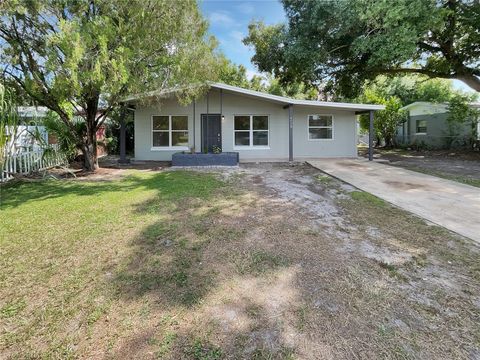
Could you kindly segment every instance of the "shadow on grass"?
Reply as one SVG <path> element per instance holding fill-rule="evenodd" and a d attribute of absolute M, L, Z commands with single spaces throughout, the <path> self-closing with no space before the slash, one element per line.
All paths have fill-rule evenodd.
<path fill-rule="evenodd" d="M 20 182 L 5 185 L 0 188 L 0 208 L 6 209 L 28 204 L 32 202 L 53 199 L 68 196 L 101 196 L 106 193 L 125 192 L 151 190 L 157 190 L 164 200 L 171 200 L 186 197 L 207 197 L 214 187 L 210 186 L 206 180 L 205 176 L 192 172 L 187 172 L 177 171 L 167 172 L 149 173 L 139 173 L 126 176 L 119 180 L 105 181 L 49 180 L 34 182 Z M 220 181 L 216 181 L 216 185 L 220 185 Z"/>

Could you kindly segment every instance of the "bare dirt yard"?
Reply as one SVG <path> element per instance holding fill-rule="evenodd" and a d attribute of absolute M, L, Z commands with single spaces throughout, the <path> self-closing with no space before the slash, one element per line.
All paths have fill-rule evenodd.
<path fill-rule="evenodd" d="M 385 149 L 375 149 L 375 159 L 388 160 L 390 165 L 401 167 L 411 170 L 420 172 L 464 183 L 470 185 L 480 187 L 480 152 L 476 151 L 455 151 L 451 150 L 427 151 L 411 151 L 396 149 L 387 150 Z M 361 150 L 360 154 L 366 156 L 365 150 Z"/>
<path fill-rule="evenodd" d="M 195 359 L 480 359 L 480 248 L 470 241 L 391 206 L 379 199 L 344 184 L 305 164 L 250 164 L 237 169 L 193 171 L 163 169 L 151 172 L 146 170 L 126 171 L 121 178 L 107 181 L 64 180 L 55 182 L 20 184 L 3 190 L 0 216 L 5 225 L 0 228 L 1 273 L 0 284 L 0 352 L 4 358 Z M 59 212 L 37 214 L 50 207 L 61 207 Z M 19 226 L 29 218 L 28 230 Z M 89 221 L 95 225 L 82 228 Z"/>

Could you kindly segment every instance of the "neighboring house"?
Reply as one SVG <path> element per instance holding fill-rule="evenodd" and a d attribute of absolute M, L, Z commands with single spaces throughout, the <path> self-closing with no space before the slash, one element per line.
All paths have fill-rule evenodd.
<path fill-rule="evenodd" d="M 408 112 L 408 120 L 401 126 L 397 130 L 397 142 L 401 144 L 412 144 L 424 145 L 434 147 L 443 147 L 450 143 L 456 139 L 451 139 L 448 129 L 447 119 L 449 114 L 448 111 L 448 105 L 443 103 L 419 102 L 414 102 L 400 109 Z M 467 124 L 460 129 L 458 136 L 460 139 L 468 137 L 471 133 L 471 125 Z M 480 103 L 472 103 L 471 106 L 475 108 L 480 108 Z M 478 130 L 480 130 L 480 124 L 477 124 Z"/>
<path fill-rule="evenodd" d="M 46 107 L 25 106 L 21 106 L 16 109 L 21 120 L 19 125 L 13 131 L 9 128 L 9 133 L 13 135 L 7 147 L 11 153 L 16 153 L 30 151 L 35 151 L 41 149 L 43 145 L 49 141 L 48 133 L 44 126 L 41 125 L 43 117 L 44 118 L 48 110 Z"/>
<path fill-rule="evenodd" d="M 180 105 L 175 96 L 175 91 L 166 91 L 156 95 L 149 105 L 145 105 L 136 97 L 128 98 L 127 102 L 135 106 L 135 160 L 156 160 L 169 161 L 176 152 L 193 150 L 199 152 L 212 151 L 213 147 L 219 147 L 224 152 L 238 152 L 241 160 L 286 160 L 325 157 L 357 157 L 357 144 L 356 113 L 380 110 L 385 107 L 378 105 L 326 102 L 294 99 L 259 92 L 228 85 L 215 83 L 205 96 L 186 106 Z M 290 132 L 290 122 L 293 126 Z"/>
<path fill-rule="evenodd" d="M 57 144 L 58 141 L 55 135 L 49 134 L 44 126 L 42 126 L 42 119 L 47 116 L 48 108 L 40 106 L 21 106 L 17 108 L 22 125 L 18 126 L 13 146 L 14 146 L 16 152 L 42 149 L 43 144 L 38 141 L 33 134 L 38 133 L 45 143 L 52 145 Z M 96 133 L 97 143 L 97 156 L 99 157 L 107 155 L 105 140 L 106 124 L 100 126 Z"/>

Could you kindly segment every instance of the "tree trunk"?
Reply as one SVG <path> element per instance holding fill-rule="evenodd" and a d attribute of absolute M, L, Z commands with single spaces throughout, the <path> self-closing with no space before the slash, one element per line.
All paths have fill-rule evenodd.
<path fill-rule="evenodd" d="M 82 153 L 84 157 L 84 170 L 94 172 L 98 166 L 97 159 L 97 146 L 96 131 L 96 127 L 93 122 L 96 120 L 91 121 L 87 118 L 87 125 L 85 141 L 82 147 Z"/>
<path fill-rule="evenodd" d="M 473 89 L 478 92 L 480 92 L 480 78 L 474 75 L 468 75 L 461 75 L 457 76 L 457 79 L 463 82 L 467 85 Z"/>

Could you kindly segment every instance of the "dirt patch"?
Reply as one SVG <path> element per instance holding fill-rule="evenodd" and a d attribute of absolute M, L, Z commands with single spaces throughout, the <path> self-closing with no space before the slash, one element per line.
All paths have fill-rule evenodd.
<path fill-rule="evenodd" d="M 476 186 L 480 186 L 480 152 L 476 151 L 461 152 L 443 151 L 415 151 L 375 149 L 375 159 L 388 160 L 388 164 L 445 178 Z"/>
<path fill-rule="evenodd" d="M 63 251 L 70 256 L 61 263 L 66 269 L 74 268 L 76 277 L 64 285 L 60 274 L 50 269 L 61 257 L 52 257 L 31 276 L 46 271 L 63 287 L 53 292 L 44 282 L 29 280 L 37 286 L 35 306 L 29 305 L 28 312 L 43 307 L 51 296 L 63 295 L 53 310 L 67 308 L 53 325 L 48 312 L 40 313 L 41 326 L 20 334 L 13 325 L 17 311 L 22 322 L 29 313 L 23 312 L 21 302 L 9 303 L 1 309 L 9 332 L 0 345 L 3 355 L 13 357 L 21 352 L 32 357 L 55 357 L 163 359 L 298 359 L 424 358 L 461 359 L 476 358 L 480 353 L 478 323 L 480 308 L 480 286 L 479 249 L 470 242 L 363 193 L 305 164 L 250 164 L 227 170 L 192 170 L 200 173 L 166 171 L 158 173 L 168 180 L 175 174 L 175 181 L 164 184 L 149 178 L 120 189 L 96 209 L 96 217 L 104 215 L 104 209 L 126 215 L 108 226 L 109 231 L 83 235 L 73 251 L 66 246 Z M 215 182 L 208 197 L 199 197 L 213 178 Z M 29 255 L 25 262 L 28 266 L 38 260 Z M 78 280 L 86 272 L 88 286 Z M 116 187 L 117 180 L 113 182 L 96 186 Z M 126 192 L 129 202 L 118 203 Z M 55 242 L 55 250 L 68 242 Z M 205 172 L 212 172 L 216 177 L 203 177 Z M 40 246 L 52 246 L 47 241 Z"/>

